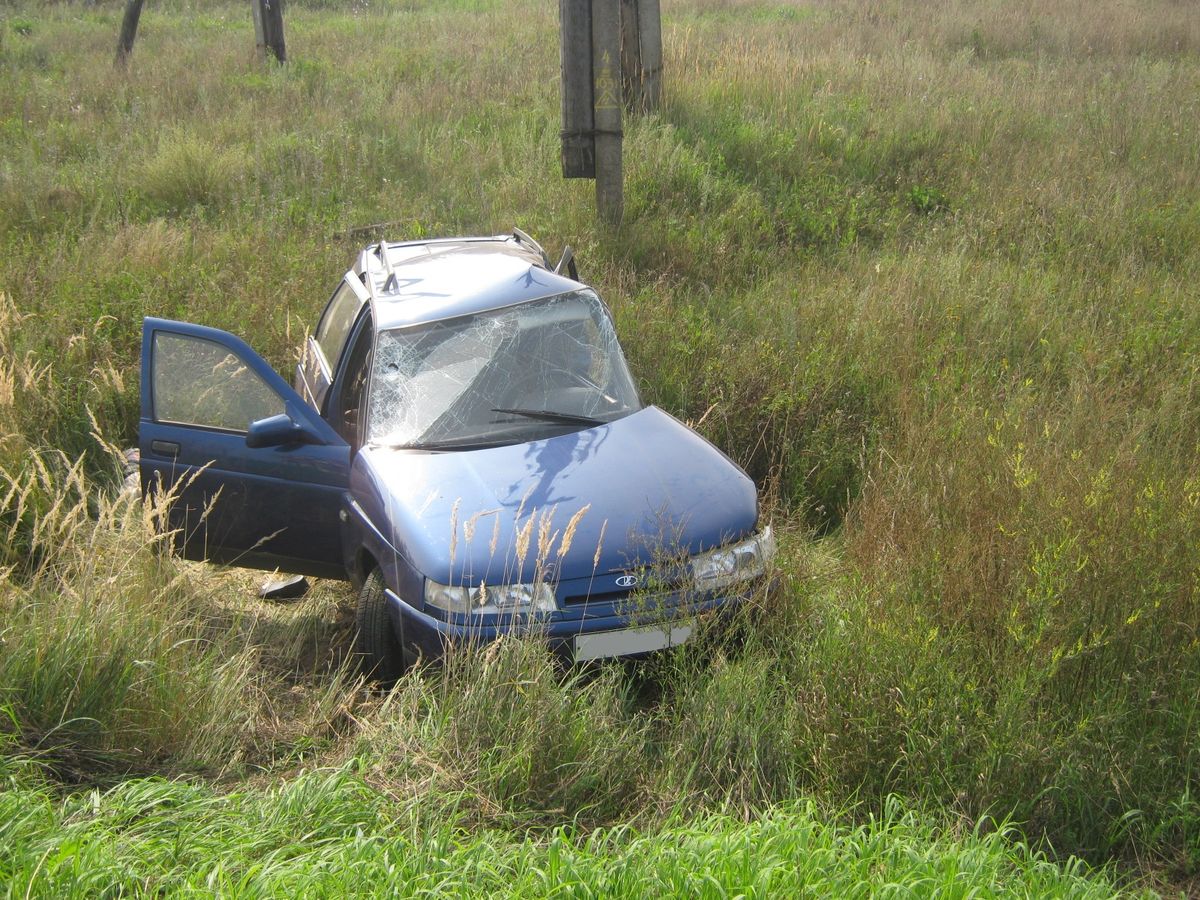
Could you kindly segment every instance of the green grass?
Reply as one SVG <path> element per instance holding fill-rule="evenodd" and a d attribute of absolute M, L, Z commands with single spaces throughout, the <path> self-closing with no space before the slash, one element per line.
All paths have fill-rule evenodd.
<path fill-rule="evenodd" d="M 623 827 L 585 832 L 566 826 L 534 838 L 505 831 L 463 829 L 452 816 L 435 822 L 415 804 L 398 803 L 371 789 L 348 767 L 304 773 L 272 787 L 221 795 L 202 785 L 157 779 L 129 780 L 111 789 L 57 799 L 31 778 L 12 775 L 0 799 L 0 877 L 23 896 L 168 896 L 218 893 L 224 896 L 354 895 L 359 896 L 684 896 L 719 897 L 830 896 L 867 897 L 890 891 L 906 895 L 1115 897 L 1120 891 L 1110 879 L 1075 864 L 1063 869 L 1017 842 L 1003 829 L 953 835 L 933 829 L 893 799 L 879 819 L 856 827 L 835 822 L 810 801 L 787 804 L 749 823 L 723 816 L 673 817 L 652 832 Z"/>
<path fill-rule="evenodd" d="M 1148 869 L 1186 888 L 1200 866 L 1200 644 L 1194 635 L 1200 579 L 1200 222 L 1200 23 L 1169 2 L 870 3 L 685 0 L 664 7 L 667 82 L 661 113 L 626 123 L 626 223 L 611 233 L 595 223 L 590 185 L 559 178 L 556 20 L 552 4 L 295 2 L 288 8 L 288 66 L 255 62 L 249 16 L 240 4 L 148 4 L 128 74 L 111 68 L 121 5 L 110 3 L 16 4 L 0 14 L 0 604 L 0 729 L 64 783 L 111 783 L 125 775 L 193 776 L 256 807 L 271 793 L 244 781 L 352 759 L 369 791 L 447 815 L 473 839 L 548 853 L 554 828 L 638 828 L 603 851 L 618 855 L 707 822 L 732 841 L 742 822 L 804 815 L 803 797 L 862 824 L 886 815 L 893 795 L 940 823 L 1009 820 L 1046 853 Z M 248 598 L 250 579 L 165 559 L 140 512 L 102 496 L 118 471 L 105 444 L 127 445 L 137 428 L 139 317 L 154 313 L 237 331 L 283 370 L 360 242 L 350 230 L 381 221 L 389 239 L 524 228 L 550 247 L 575 246 L 584 275 L 610 303 L 644 398 L 693 423 L 758 479 L 781 540 L 780 589 L 745 610 L 732 641 L 715 640 L 643 667 L 561 675 L 534 645 L 512 644 L 413 674 L 386 702 L 363 692 L 342 665 L 352 598 L 335 584 L 287 611 Z"/>

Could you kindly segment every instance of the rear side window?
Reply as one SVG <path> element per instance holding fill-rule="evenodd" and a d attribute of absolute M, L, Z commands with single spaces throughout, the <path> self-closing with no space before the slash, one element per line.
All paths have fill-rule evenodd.
<path fill-rule="evenodd" d="M 358 312 L 363 302 L 347 282 L 343 281 L 328 305 L 317 328 L 315 338 L 331 371 L 336 365 Z"/>
<path fill-rule="evenodd" d="M 284 412 L 284 401 L 263 379 L 227 348 L 211 340 L 157 331 L 154 338 L 153 367 L 153 408 L 156 421 L 208 427 L 244 433 L 251 422 Z"/>

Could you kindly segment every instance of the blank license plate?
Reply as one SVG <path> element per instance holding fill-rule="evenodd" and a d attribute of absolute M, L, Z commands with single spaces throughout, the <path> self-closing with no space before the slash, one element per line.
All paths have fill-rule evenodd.
<path fill-rule="evenodd" d="M 576 636 L 575 641 L 575 657 L 577 661 L 614 657 L 656 651 L 683 644 L 691 635 L 694 627 L 692 623 L 679 623 L 669 627 L 664 625 L 650 626 Z"/>

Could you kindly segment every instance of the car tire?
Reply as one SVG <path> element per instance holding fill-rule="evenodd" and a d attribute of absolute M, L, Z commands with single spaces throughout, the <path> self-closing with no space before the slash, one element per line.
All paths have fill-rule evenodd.
<path fill-rule="evenodd" d="M 406 667 L 402 642 L 388 612 L 384 581 L 381 572 L 376 567 L 367 577 L 359 594 L 356 615 L 357 632 L 355 642 L 355 650 L 364 674 L 385 683 L 392 683 L 402 675 Z"/>

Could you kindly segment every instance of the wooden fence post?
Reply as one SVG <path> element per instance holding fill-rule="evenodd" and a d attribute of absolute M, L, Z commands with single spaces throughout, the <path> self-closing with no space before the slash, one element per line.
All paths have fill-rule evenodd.
<path fill-rule="evenodd" d="M 596 172 L 594 134 L 591 17 L 591 0 L 560 0 L 562 129 L 561 134 L 562 169 L 564 178 L 594 178 Z"/>
<path fill-rule="evenodd" d="M 132 51 L 144 0 L 127 0 L 125 8 L 119 37 L 115 62 L 120 68 L 127 65 L 128 58 Z"/>
<path fill-rule="evenodd" d="M 269 50 L 276 58 L 279 63 L 286 62 L 286 50 L 283 25 L 282 0 L 251 0 L 252 11 L 256 35 L 256 45 L 259 55 L 264 58 Z"/>
<path fill-rule="evenodd" d="M 621 81 L 620 74 L 620 37 L 621 33 L 620 0 L 591 0 L 593 74 L 594 78 L 594 112 L 597 209 L 601 220 L 609 226 L 619 226 L 623 213 Z"/>

